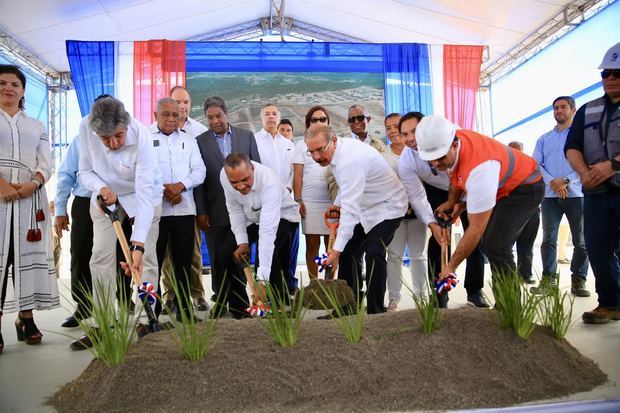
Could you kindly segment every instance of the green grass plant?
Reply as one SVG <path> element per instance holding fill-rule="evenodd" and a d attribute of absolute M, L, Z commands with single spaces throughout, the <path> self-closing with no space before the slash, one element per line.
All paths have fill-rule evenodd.
<path fill-rule="evenodd" d="M 519 275 L 515 272 L 503 274 L 493 274 L 492 289 L 495 299 L 495 309 L 499 315 L 502 328 L 512 328 L 519 337 L 526 339 L 530 336 L 536 326 L 535 321 L 538 310 L 542 297 L 535 295 L 529 293 L 520 280 Z"/>
<path fill-rule="evenodd" d="M 216 330 L 218 318 L 212 317 L 201 322 L 197 321 L 193 306 L 191 295 L 182 292 L 176 276 L 171 276 L 170 280 L 179 308 L 180 320 L 167 308 L 166 309 L 170 316 L 170 320 L 174 327 L 168 331 L 173 340 L 177 343 L 182 354 L 187 360 L 194 361 L 202 360 L 212 347 L 214 335 Z M 185 291 L 190 291 L 189 283 L 185 286 Z M 186 311 L 180 310 L 185 307 Z M 218 296 L 222 293 L 219 291 Z"/>
<path fill-rule="evenodd" d="M 366 310 L 365 300 L 366 294 L 359 297 L 359 288 L 353 293 L 356 297 L 356 302 L 354 306 L 348 306 L 344 307 L 338 302 L 338 298 L 334 291 L 329 290 L 319 283 L 322 292 L 329 302 L 324 304 L 320 298 L 318 298 L 325 310 L 329 310 L 332 308 L 335 310 L 329 312 L 330 318 L 335 321 L 348 343 L 357 343 L 361 341 L 363 334 L 363 328 Z"/>
<path fill-rule="evenodd" d="M 554 338 L 559 339 L 564 338 L 572 322 L 572 318 L 574 301 L 574 297 L 570 296 L 567 291 L 563 293 L 558 289 L 551 289 L 548 293 L 543 296 L 539 310 L 539 318 L 542 325 L 547 326 L 551 329 Z M 568 300 L 568 304 L 564 303 Z"/>
<path fill-rule="evenodd" d="M 267 312 L 261 321 L 273 339 L 275 343 L 282 347 L 293 347 L 296 345 L 303 318 L 307 310 L 303 306 L 304 286 L 300 287 L 297 297 L 293 301 L 288 312 L 286 309 L 289 299 L 283 294 L 289 294 L 286 292 L 282 292 L 276 289 L 269 283 L 266 283 L 266 291 L 268 300 L 271 304 L 271 310 Z M 286 285 L 283 278 L 283 285 Z"/>
<path fill-rule="evenodd" d="M 440 328 L 441 324 L 441 315 L 439 307 L 437 291 L 433 288 L 427 285 L 427 291 L 423 292 L 419 295 L 414 293 L 414 292 L 404 281 L 403 283 L 409 291 L 416 305 L 419 318 L 421 323 L 422 331 L 426 334 L 431 334 Z"/>
<path fill-rule="evenodd" d="M 128 351 L 135 339 L 136 333 L 134 317 L 130 308 L 131 297 L 128 297 L 122 288 L 118 298 L 118 305 L 114 304 L 114 296 L 111 289 L 105 287 L 99 280 L 94 287 L 96 291 L 97 299 L 95 300 L 92 293 L 88 291 L 83 292 L 85 308 L 92 308 L 91 318 L 97 328 L 92 327 L 89 319 L 79 320 L 80 326 L 94 345 L 89 350 L 108 367 L 123 364 Z"/>

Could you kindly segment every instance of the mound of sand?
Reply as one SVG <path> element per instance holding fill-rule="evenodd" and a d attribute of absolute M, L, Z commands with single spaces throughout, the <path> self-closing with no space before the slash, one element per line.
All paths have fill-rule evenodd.
<path fill-rule="evenodd" d="M 366 317 L 364 336 L 359 344 L 348 344 L 333 321 L 324 320 L 304 320 L 297 347 L 284 349 L 275 344 L 259 320 L 220 320 L 213 349 L 201 362 L 190 362 L 184 359 L 166 331 L 147 336 L 133 346 L 124 365 L 108 368 L 100 361 L 94 360 L 79 378 L 63 387 L 50 401 L 59 412 L 176 411 L 240 412 L 372 412 L 507 406 L 530 401 L 553 398 L 590 390 L 608 379 L 596 364 L 582 356 L 566 340 L 555 340 L 547 329 L 537 328 L 528 340 L 519 339 L 511 330 L 501 330 L 495 312 L 465 308 L 443 310 L 442 328 L 431 335 L 422 334 L 417 314 L 412 310 Z"/>

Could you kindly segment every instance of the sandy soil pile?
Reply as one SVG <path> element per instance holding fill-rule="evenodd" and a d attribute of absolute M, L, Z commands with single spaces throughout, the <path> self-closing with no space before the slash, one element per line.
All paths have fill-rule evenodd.
<path fill-rule="evenodd" d="M 276 345 L 258 320 L 220 320 L 212 351 L 200 362 L 189 362 L 183 358 L 167 332 L 149 335 L 133 346 L 125 365 L 109 368 L 95 359 L 78 379 L 62 388 L 50 402 L 61 412 L 131 411 L 262 412 L 375 412 L 508 406 L 529 401 L 553 398 L 591 389 L 607 380 L 596 364 L 582 356 L 565 340 L 554 340 L 547 329 L 537 328 L 528 340 L 519 339 L 511 330 L 500 330 L 495 312 L 466 308 L 444 310 L 442 328 L 430 336 L 422 334 L 416 312 L 412 310 L 366 317 L 363 341 L 357 344 L 348 344 L 333 321 L 313 320 L 304 321 L 297 346 L 286 350 Z"/>

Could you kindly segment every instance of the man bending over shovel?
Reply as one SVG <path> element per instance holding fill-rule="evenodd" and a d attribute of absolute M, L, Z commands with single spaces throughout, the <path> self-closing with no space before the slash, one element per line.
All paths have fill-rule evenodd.
<path fill-rule="evenodd" d="M 338 138 L 330 126 L 318 125 L 306 131 L 305 140 L 308 150 L 314 161 L 324 167 L 331 164 L 336 181 L 340 189 L 333 205 L 328 208 L 327 213 L 340 212 L 339 229 L 334 246 L 323 264 L 333 266 L 335 271 L 340 262 L 339 279 L 345 279 L 354 292 L 358 293 L 358 301 L 362 296 L 362 282 L 361 269 L 356 266 L 356 258 L 365 253 L 367 290 L 367 310 L 368 314 L 385 312 L 384 300 L 386 285 L 386 249 L 408 208 L 408 201 L 406 193 L 396 174 L 377 150 L 355 139 Z M 437 239 L 441 239 L 439 226 L 434 221 L 429 226 Z M 417 213 L 424 207 L 417 202 L 411 205 Z M 346 315 L 354 310 L 346 306 L 343 311 Z M 420 198 L 419 203 L 426 202 L 425 198 Z"/>
<path fill-rule="evenodd" d="M 103 204 L 117 212 L 120 220 L 134 219 L 131 241 L 131 273 L 142 282 L 150 282 L 157 289 L 158 278 L 156 249 L 161 211 L 163 187 L 161 177 L 149 132 L 140 122 L 130 116 L 121 102 L 113 98 L 105 98 L 96 101 L 91 110 L 90 116 L 81 122 L 79 136 L 81 148 L 78 177 L 86 188 L 92 192 L 90 207 L 94 235 L 92 256 L 90 262 L 93 286 L 93 298 L 96 305 L 115 305 L 110 302 L 104 302 L 105 297 L 111 298 L 116 290 L 117 269 L 116 264 L 116 234 L 112 223 L 97 204 L 97 196 L 101 197 Z M 70 344 L 76 350 L 92 347 L 92 340 L 86 335 Z M 135 310 L 137 314 L 143 313 L 138 302 Z M 99 297 L 102 287 L 105 296 Z"/>
<path fill-rule="evenodd" d="M 256 162 L 251 161 L 247 154 L 239 153 L 231 153 L 225 159 L 224 167 L 220 173 L 220 179 L 225 195 L 227 208 L 233 232 L 238 246 L 233 255 L 239 263 L 248 262 L 250 255 L 250 244 L 258 240 L 258 249 L 259 267 L 256 274 L 259 282 L 264 283 L 268 281 L 277 295 L 287 302 L 291 299 L 284 277 L 287 273 L 292 241 L 300 219 L 299 207 L 286 187 L 275 172 L 269 168 Z M 257 304 L 256 299 L 266 302 L 266 297 L 257 297 L 252 278 L 250 280 L 253 297 L 253 304 Z"/>

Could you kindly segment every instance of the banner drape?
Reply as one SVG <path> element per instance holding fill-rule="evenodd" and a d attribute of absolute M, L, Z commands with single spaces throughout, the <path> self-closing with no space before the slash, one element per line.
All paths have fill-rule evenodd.
<path fill-rule="evenodd" d="M 134 116 L 146 125 L 150 125 L 154 120 L 153 113 L 158 99 L 168 96 L 171 87 L 178 85 L 185 86 L 186 58 L 186 46 L 184 41 L 152 40 L 148 41 L 134 41 Z"/>
<path fill-rule="evenodd" d="M 66 50 L 69 63 L 71 76 L 76 92 L 80 109 L 81 115 L 85 116 L 89 113 L 95 98 L 102 94 L 114 95 L 114 69 L 115 47 L 114 42 L 108 41 L 103 42 L 85 41 L 78 41 L 68 40 L 66 43 Z"/>
<path fill-rule="evenodd" d="M 479 86 L 480 70 L 482 62 L 482 58 L 483 46 L 444 45 L 443 50 L 444 97 L 445 113 L 447 119 L 465 129 L 474 129 L 475 123 L 475 99 Z"/>
<path fill-rule="evenodd" d="M 382 52 L 384 80 L 384 90 L 385 110 L 386 114 L 395 112 L 403 114 L 410 111 L 418 111 L 425 114 L 430 114 L 433 110 L 432 90 L 428 48 L 426 44 L 382 44 Z"/>

